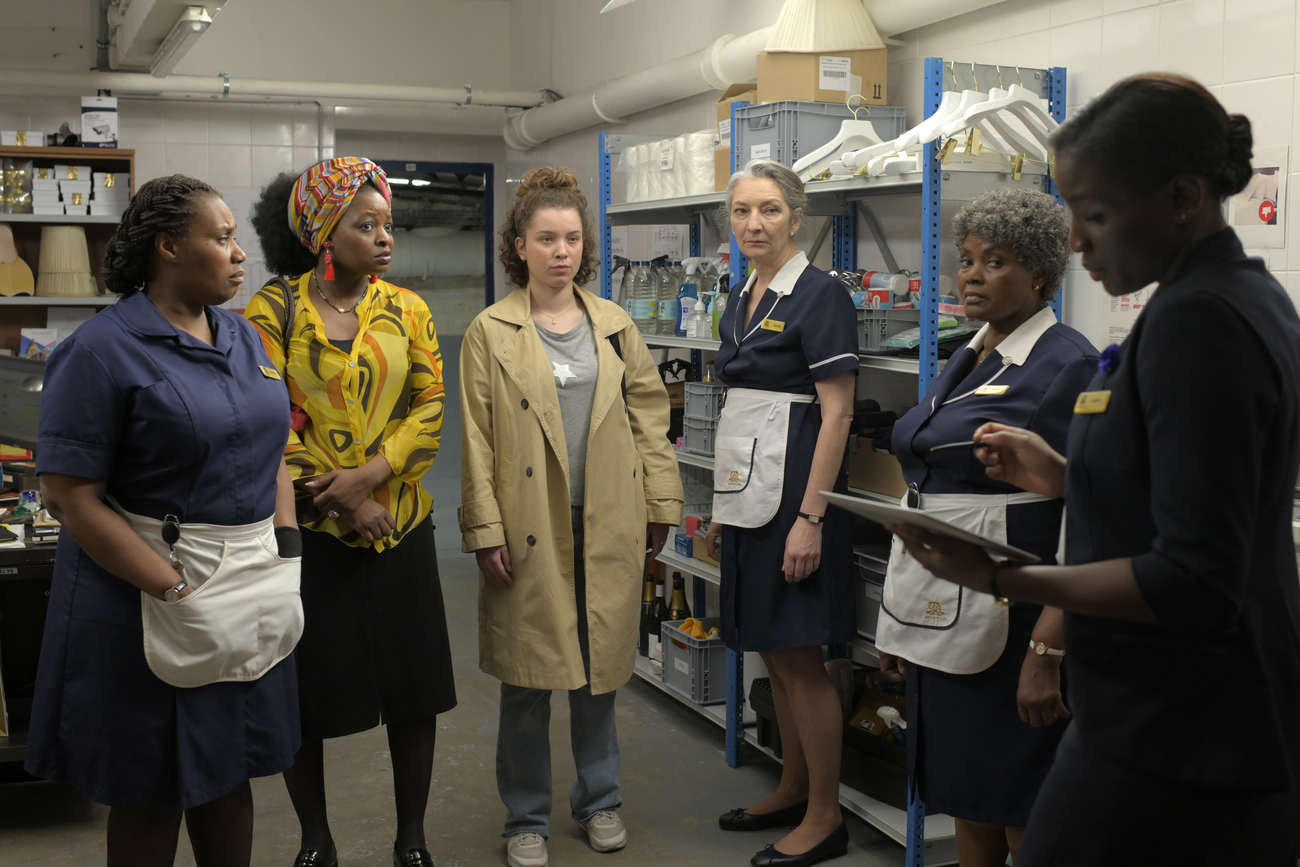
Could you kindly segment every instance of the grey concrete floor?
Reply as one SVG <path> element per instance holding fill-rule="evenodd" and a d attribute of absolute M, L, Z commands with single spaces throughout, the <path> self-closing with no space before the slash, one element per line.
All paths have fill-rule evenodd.
<path fill-rule="evenodd" d="M 551 865 L 738 867 L 782 832 L 726 833 L 716 828 L 717 813 L 752 802 L 775 785 L 779 770 L 773 762 L 747 749 L 744 766 L 733 770 L 725 764 L 721 729 L 636 678 L 618 696 L 618 723 L 622 748 L 623 816 L 629 830 L 629 847 L 618 853 L 600 855 L 588 848 L 581 830 L 568 816 L 567 794 L 575 776 L 568 741 L 568 707 L 562 694 L 553 698 L 552 741 L 555 799 L 550 843 Z M 505 863 L 501 829 L 505 811 L 496 793 L 494 771 L 498 682 L 478 670 L 476 612 L 477 574 L 472 556 L 460 554 L 454 507 L 459 501 L 459 408 L 455 401 L 458 338 L 444 340 L 448 402 L 442 451 L 425 484 L 434 492 L 440 566 L 456 672 L 459 706 L 439 719 L 439 741 L 426 826 L 430 849 L 439 867 L 486 867 Z M 103 864 L 106 808 L 90 803 L 68 787 L 40 784 L 0 785 L 0 867 L 55 865 L 74 867 Z M 390 865 L 394 823 L 390 761 L 383 729 L 376 729 L 326 744 L 327 777 L 331 822 L 343 867 Z M 298 847 L 298 829 L 284 786 L 278 777 L 252 781 L 256 810 L 253 862 L 258 867 L 290 867 Z M 903 849 L 856 818 L 849 818 L 850 855 L 831 863 L 887 867 L 903 864 Z M 183 832 L 176 863 L 188 867 L 195 863 Z"/>

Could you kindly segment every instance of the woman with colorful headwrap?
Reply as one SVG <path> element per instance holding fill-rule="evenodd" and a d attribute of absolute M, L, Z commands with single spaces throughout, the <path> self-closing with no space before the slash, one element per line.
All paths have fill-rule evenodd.
<path fill-rule="evenodd" d="M 302 827 L 302 844 L 294 867 L 329 867 L 337 862 L 337 851 L 327 822 L 322 741 L 385 723 L 393 762 L 397 817 L 394 863 L 400 867 L 432 866 L 422 830 L 432 771 L 437 716 L 456 702 L 428 493 L 420 482 L 438 452 L 444 404 L 441 357 L 430 310 L 416 294 L 379 279 L 390 265 L 394 243 L 389 187 L 382 168 L 362 157 L 340 157 L 317 163 L 297 178 L 284 174 L 265 187 L 252 217 L 269 268 L 289 279 L 268 284 L 250 301 L 245 314 L 258 329 L 273 364 L 285 379 L 294 413 L 285 458 L 300 494 L 298 518 L 303 530 L 302 594 L 306 626 L 297 657 L 304 746 L 284 778 Z"/>

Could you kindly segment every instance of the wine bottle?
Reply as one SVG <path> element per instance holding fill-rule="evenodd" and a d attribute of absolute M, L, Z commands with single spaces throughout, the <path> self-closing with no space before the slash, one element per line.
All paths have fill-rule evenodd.
<path fill-rule="evenodd" d="M 680 621 L 691 617 L 691 612 L 687 604 L 684 589 L 684 579 L 680 572 L 673 572 L 673 590 L 668 612 L 668 619 L 674 621 Z"/>
<path fill-rule="evenodd" d="M 659 627 L 656 615 L 655 589 L 657 585 L 653 575 L 647 570 L 645 578 L 641 608 L 639 635 L 639 653 L 643 656 L 649 656 L 649 641 L 652 635 L 658 636 L 659 632 Z"/>

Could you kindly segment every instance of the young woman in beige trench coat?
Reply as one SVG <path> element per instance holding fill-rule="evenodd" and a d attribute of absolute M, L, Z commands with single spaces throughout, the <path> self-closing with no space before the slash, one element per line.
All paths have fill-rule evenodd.
<path fill-rule="evenodd" d="M 507 863 L 513 867 L 544 867 L 551 801 L 549 707 L 550 690 L 569 690 L 573 750 L 578 777 L 570 797 L 571 813 L 598 852 L 623 848 L 627 834 L 616 810 L 621 803 L 618 745 L 614 724 L 614 691 L 632 676 L 648 529 L 655 554 L 670 527 L 680 522 L 683 496 L 675 456 L 666 436 L 670 406 L 656 366 L 630 317 L 617 305 L 576 287 L 593 275 L 596 259 L 586 199 L 569 171 L 544 167 L 524 176 L 502 230 L 501 262 L 518 289 L 480 314 L 467 329 L 461 352 L 463 435 L 461 527 L 464 551 L 475 551 L 483 577 L 480 598 L 480 666 L 503 682 L 497 763 L 498 786 L 506 808 Z"/>

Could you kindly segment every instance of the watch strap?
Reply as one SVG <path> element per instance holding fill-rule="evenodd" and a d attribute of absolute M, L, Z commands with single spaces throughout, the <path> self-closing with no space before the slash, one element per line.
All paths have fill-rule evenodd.
<path fill-rule="evenodd" d="M 1065 649 L 1053 648 L 1040 641 L 1036 641 L 1031 638 L 1029 640 L 1029 648 L 1040 656 L 1045 655 L 1057 657 L 1064 657 L 1066 653 Z"/>
<path fill-rule="evenodd" d="M 824 523 L 825 519 L 825 515 L 817 515 L 801 511 L 797 511 L 797 516 L 806 520 L 815 525 Z"/>

